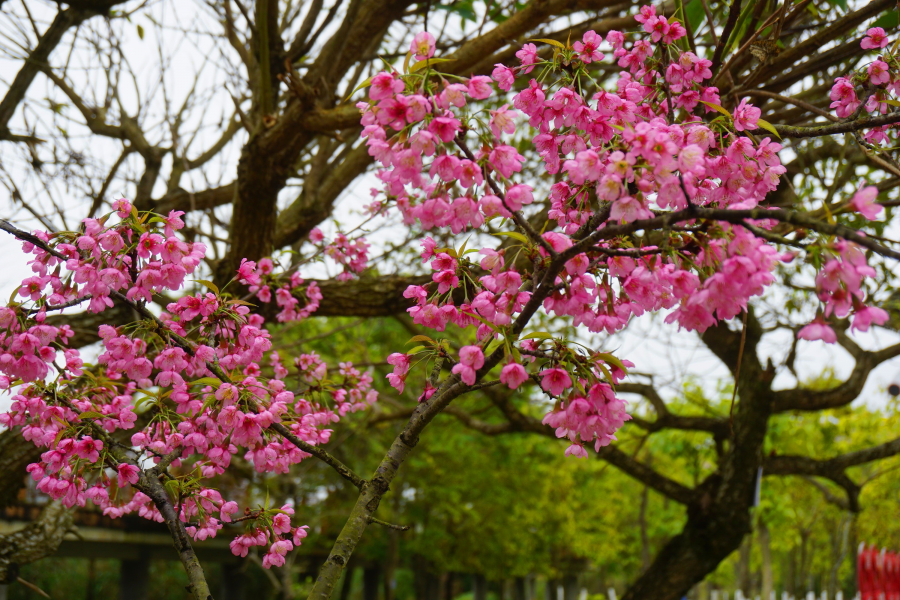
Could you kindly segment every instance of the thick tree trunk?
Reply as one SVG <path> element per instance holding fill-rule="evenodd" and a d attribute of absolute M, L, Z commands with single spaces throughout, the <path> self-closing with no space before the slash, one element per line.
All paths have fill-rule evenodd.
<path fill-rule="evenodd" d="M 707 346 L 736 374 L 739 361 L 738 398 L 735 404 L 726 451 L 719 464 L 719 469 L 696 488 L 695 500 L 688 505 L 688 519 L 681 533 L 672 538 L 659 552 L 650 566 L 624 594 L 621 600 L 680 600 L 736 549 L 751 530 L 751 510 L 755 502 L 757 481 L 762 463 L 762 449 L 772 408 L 770 386 L 775 373 L 762 366 L 755 351 L 763 331 L 751 313 L 748 317 L 743 340 L 741 332 L 732 331 L 724 324 L 707 330 L 701 337 Z"/>

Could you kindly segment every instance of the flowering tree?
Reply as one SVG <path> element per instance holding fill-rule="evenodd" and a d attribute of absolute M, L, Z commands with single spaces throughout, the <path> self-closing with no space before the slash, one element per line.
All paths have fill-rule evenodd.
<path fill-rule="evenodd" d="M 367 208 L 369 221 L 393 219 L 420 240 L 420 256 L 431 276 L 366 282 L 369 244 L 360 229 L 325 234 L 286 209 L 275 226 L 275 202 L 300 143 L 284 122 L 328 117 L 308 111 L 308 82 L 283 77 L 294 96 L 277 120 L 264 84 L 256 90 L 260 121 L 243 152 L 234 193 L 231 245 L 202 293 L 187 293 L 186 282 L 202 276 L 208 245 L 184 234 L 184 212 L 117 199 L 108 213 L 84 219 L 77 231 L 24 231 L 4 222 L 0 227 L 22 240 L 33 272 L 0 315 L 0 386 L 13 393 L 11 409 L 0 420 L 44 451 L 28 469 L 42 491 L 71 507 L 92 501 L 113 517 L 132 513 L 167 524 L 197 599 L 211 596 L 190 542 L 215 536 L 225 523 L 241 521 L 246 529 L 230 543 L 236 556 L 262 546 L 265 566 L 279 566 L 308 533 L 290 505 L 239 506 L 212 486 L 237 455 L 263 473 L 285 473 L 302 460 L 323 460 L 360 493 L 310 596 L 329 599 L 355 547 L 372 522 L 380 501 L 431 420 L 463 395 L 482 390 L 506 420 L 498 426 L 460 415 L 468 426 L 487 431 L 532 431 L 565 439 L 565 454 L 583 458 L 596 454 L 688 508 L 688 521 L 626 597 L 678 598 L 736 548 L 747 531 L 758 474 L 822 476 L 845 488 L 850 506 L 858 506 L 859 487 L 845 469 L 899 452 L 897 441 L 828 459 L 761 454 L 769 417 L 776 412 L 833 408 L 853 401 L 873 367 L 900 354 L 900 346 L 864 352 L 847 333 L 884 324 L 890 315 L 875 303 L 887 280 L 875 267 L 900 256 L 884 233 L 875 184 L 834 185 L 819 210 L 775 199 L 791 185 L 780 157 L 782 141 L 849 133 L 890 172 L 891 155 L 874 151 L 893 142 L 900 68 L 884 28 L 872 26 L 853 52 L 868 52 L 865 66 L 837 76 L 830 91 L 834 114 L 773 92 L 761 93 L 834 121 L 828 125 L 794 126 L 772 123 L 730 83 L 731 102 L 717 83 L 739 72 L 741 57 L 763 32 L 775 33 L 797 16 L 785 5 L 747 30 L 740 49 L 722 64 L 740 15 L 740 1 L 730 9 L 710 58 L 701 57 L 684 13 L 666 16 L 647 5 L 615 29 L 532 40 L 482 75 L 472 73 L 478 45 L 438 56 L 433 33 L 416 32 L 402 61 L 353 86 L 368 93 L 354 108 L 364 142 L 350 151 L 364 166 L 374 159 L 379 186 Z M 419 403 L 371 476 L 357 474 L 326 450 L 333 426 L 376 403 L 372 374 L 345 362 L 331 369 L 316 354 L 302 354 L 287 364 L 271 343 L 273 325 L 333 313 L 343 294 L 366 285 L 387 313 L 402 305 L 424 333 L 413 338 L 415 347 L 390 354 L 388 381 L 399 393 L 411 387 Z M 740 397 L 728 418 L 672 414 L 654 387 L 628 379 L 633 363 L 593 341 L 625 329 L 638 316 L 657 313 L 670 326 L 697 333 L 732 371 Z M 814 315 L 793 314 L 797 339 L 840 342 L 857 360 L 851 379 L 831 391 L 773 390 L 774 367 L 763 366 L 755 350 L 764 329 L 750 305 L 776 282 L 791 275 L 814 282 L 800 291 Z M 668 428 L 708 432 L 722 450 L 718 468 L 694 489 L 652 470 L 615 447 L 617 430 L 631 419 L 622 393 L 642 394 L 657 413 L 657 420 L 637 419 L 650 432 Z M 97 331 L 104 350 L 95 364 L 84 364 L 70 326 L 51 319 L 52 312 L 78 305 L 102 319 Z M 517 408 L 507 392 L 534 382 L 547 400 L 543 420 Z M 321 258 L 341 272 L 331 282 L 307 281 L 311 259 Z M 878 13 L 864 7 L 841 20 L 843 31 Z M 298 242 L 289 261 L 269 257 L 274 246 Z M 376 310 L 357 294 L 347 301 L 357 315 Z M 531 28 L 519 14 L 493 31 L 513 26 Z M 344 59 L 328 44 L 319 60 Z M 103 317 L 121 309 L 140 318 Z M 770 58 L 761 44 L 763 71 Z M 255 152 L 262 144 L 278 153 Z"/>

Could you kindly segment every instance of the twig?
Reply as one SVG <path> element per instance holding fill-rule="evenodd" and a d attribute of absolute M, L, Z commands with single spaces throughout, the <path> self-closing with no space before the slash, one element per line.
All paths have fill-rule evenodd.
<path fill-rule="evenodd" d="M 556 252 L 543 237 L 538 234 L 524 218 L 515 211 L 511 210 L 506 201 L 505 195 L 495 181 L 491 177 L 486 170 L 482 168 L 484 177 L 494 194 L 500 199 L 507 211 L 511 214 L 512 218 L 517 225 L 526 232 L 528 236 L 535 242 L 539 244 L 552 257 L 556 256 Z M 456 144 L 471 162 L 478 164 L 473 154 L 460 134 L 455 139 Z"/>
<path fill-rule="evenodd" d="M 393 524 L 370 516 L 367 520 L 369 524 L 376 524 L 392 529 L 400 531 L 406 531 L 410 530 L 410 526 Z"/>

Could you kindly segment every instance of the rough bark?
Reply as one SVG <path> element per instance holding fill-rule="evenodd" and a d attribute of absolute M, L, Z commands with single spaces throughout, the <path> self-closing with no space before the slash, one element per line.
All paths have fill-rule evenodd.
<path fill-rule="evenodd" d="M 14 533 L 0 537 L 0 584 L 8 584 L 16 581 L 21 566 L 34 562 L 55 553 L 65 534 L 72 526 L 72 512 L 56 501 L 48 504 L 37 521 Z"/>

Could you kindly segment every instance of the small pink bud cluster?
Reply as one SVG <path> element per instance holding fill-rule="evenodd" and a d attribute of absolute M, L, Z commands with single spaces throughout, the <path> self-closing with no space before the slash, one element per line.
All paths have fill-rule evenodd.
<path fill-rule="evenodd" d="M 238 281 L 249 288 L 262 302 L 269 303 L 272 299 L 272 287 L 276 288 L 275 295 L 276 303 L 281 309 L 276 318 L 280 322 L 298 321 L 307 318 L 318 309 L 322 296 L 318 286 L 315 282 L 310 282 L 304 291 L 302 287 L 305 282 L 295 270 L 287 279 L 274 275 L 274 262 L 267 257 L 258 262 L 242 259 L 238 272 Z M 300 300 L 296 297 L 296 293 L 302 293 L 306 298 L 306 303 L 303 307 L 298 308 Z"/>

